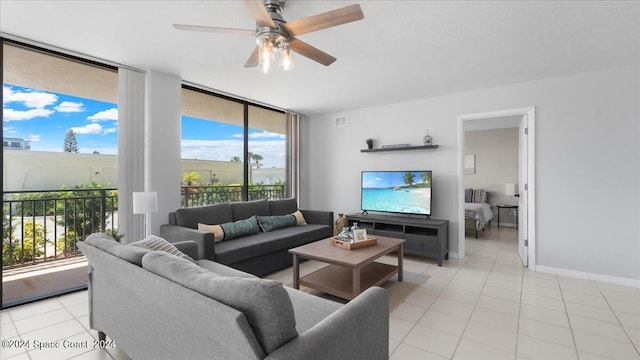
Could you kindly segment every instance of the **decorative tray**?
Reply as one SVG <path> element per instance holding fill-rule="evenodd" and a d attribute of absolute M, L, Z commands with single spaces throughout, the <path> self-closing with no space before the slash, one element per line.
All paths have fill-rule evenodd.
<path fill-rule="evenodd" d="M 366 240 L 359 241 L 355 242 L 343 241 L 339 240 L 336 236 L 330 239 L 330 244 L 337 247 L 348 250 L 351 250 L 369 246 L 376 245 L 377 243 L 377 238 L 373 237 Z"/>

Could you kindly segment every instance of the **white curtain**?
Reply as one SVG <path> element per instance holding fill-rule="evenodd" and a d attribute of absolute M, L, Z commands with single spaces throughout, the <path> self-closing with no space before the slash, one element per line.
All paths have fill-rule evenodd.
<path fill-rule="evenodd" d="M 145 73 L 131 69 L 119 68 L 118 73 L 118 234 L 124 234 L 123 242 L 127 243 L 142 239 L 145 233 L 143 215 L 134 215 L 132 211 L 132 192 L 144 191 L 144 147 L 145 141 L 144 137 L 145 101 Z"/>
<path fill-rule="evenodd" d="M 287 131 L 287 155 L 288 167 L 287 165 L 286 183 L 289 188 L 289 192 L 290 196 L 296 198 L 299 202 L 299 136 L 300 114 L 298 113 L 286 111 Z"/>

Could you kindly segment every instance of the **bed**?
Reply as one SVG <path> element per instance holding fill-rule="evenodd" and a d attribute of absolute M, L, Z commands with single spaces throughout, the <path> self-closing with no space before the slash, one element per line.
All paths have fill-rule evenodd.
<path fill-rule="evenodd" d="M 480 230 L 484 231 L 485 225 L 490 223 L 494 216 L 487 198 L 487 192 L 483 189 L 465 189 L 465 222 L 473 224 L 475 231 L 475 238 L 478 239 L 478 231 Z"/>

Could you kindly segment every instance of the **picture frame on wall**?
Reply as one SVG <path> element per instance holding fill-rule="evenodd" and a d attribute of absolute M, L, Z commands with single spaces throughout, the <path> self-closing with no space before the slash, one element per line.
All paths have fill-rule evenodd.
<path fill-rule="evenodd" d="M 354 240 L 357 242 L 360 241 L 364 241 L 368 239 L 366 229 L 359 229 L 353 231 Z"/>
<path fill-rule="evenodd" d="M 470 154 L 472 155 L 465 155 L 464 158 L 464 171 L 466 175 L 474 175 L 476 172 L 476 163 L 475 154 Z"/>

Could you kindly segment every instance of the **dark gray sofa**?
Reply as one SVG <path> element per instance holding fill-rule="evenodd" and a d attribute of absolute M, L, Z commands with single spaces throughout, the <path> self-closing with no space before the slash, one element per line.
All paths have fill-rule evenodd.
<path fill-rule="evenodd" d="M 372 360 L 388 359 L 389 343 L 389 300 L 387 291 L 379 287 L 371 287 L 345 305 L 287 287 L 276 281 L 261 279 L 209 260 L 198 259 L 197 244 L 192 241 L 173 243 L 179 250 L 196 259 L 195 263 L 171 254 L 118 243 L 107 234 L 90 234 L 78 247 L 89 261 L 89 320 L 91 328 L 98 331 L 101 339 L 107 335 L 134 360 L 199 359 L 241 359 Z"/>
<path fill-rule="evenodd" d="M 308 224 L 274 230 L 266 233 L 262 232 L 226 241 L 214 242 L 213 233 L 198 230 L 198 224 L 222 224 L 250 218 L 254 215 L 263 216 L 291 214 L 298 210 L 296 199 L 285 199 L 283 200 L 262 200 L 211 205 L 191 208 L 182 208 L 169 214 L 168 224 L 161 225 L 160 236 L 171 242 L 191 240 L 198 244 L 200 251 L 199 257 L 218 262 L 257 276 L 263 276 L 292 265 L 292 256 L 287 251 L 292 248 L 332 236 L 333 232 L 333 211 L 300 210 Z"/>

